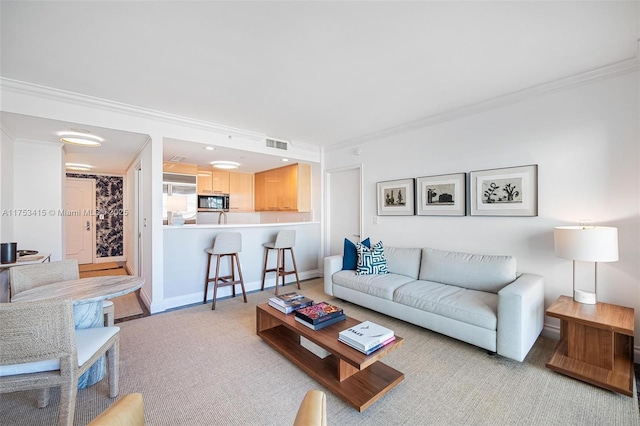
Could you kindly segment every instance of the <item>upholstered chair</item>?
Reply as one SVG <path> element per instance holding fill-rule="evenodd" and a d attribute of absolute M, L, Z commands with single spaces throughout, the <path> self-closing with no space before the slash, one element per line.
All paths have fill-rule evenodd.
<path fill-rule="evenodd" d="M 11 296 L 32 288 L 51 283 L 79 279 L 79 269 L 77 259 L 68 259 L 66 260 L 28 265 L 10 268 L 10 282 Z M 105 318 L 105 326 L 114 326 L 114 306 L 112 301 L 105 300 L 103 303 L 103 310 Z"/>
<path fill-rule="evenodd" d="M 108 371 L 109 397 L 113 398 L 118 395 L 119 363 L 119 327 L 102 327 L 82 329 L 75 329 L 72 301 L 63 299 L 51 299 L 41 301 L 6 303 L 0 303 L 0 392 L 3 393 L 35 389 L 40 390 L 38 397 L 38 408 L 46 407 L 49 402 L 49 387 L 60 387 L 60 396 L 58 418 L 58 425 L 73 425 L 74 418 L 78 378 L 90 368 L 102 355 L 106 354 Z"/>

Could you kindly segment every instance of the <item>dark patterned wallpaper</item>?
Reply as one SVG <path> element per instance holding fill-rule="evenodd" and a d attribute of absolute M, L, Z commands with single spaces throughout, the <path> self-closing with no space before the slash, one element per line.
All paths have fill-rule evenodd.
<path fill-rule="evenodd" d="M 92 179 L 96 180 L 96 254 L 98 258 L 104 257 L 123 256 L 124 252 L 123 230 L 124 216 L 127 212 L 123 210 L 123 177 L 68 173 L 67 177 Z"/>

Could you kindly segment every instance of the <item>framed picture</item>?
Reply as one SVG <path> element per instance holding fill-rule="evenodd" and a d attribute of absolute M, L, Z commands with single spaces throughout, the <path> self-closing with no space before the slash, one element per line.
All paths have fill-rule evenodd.
<path fill-rule="evenodd" d="M 414 215 L 414 178 L 400 180 L 377 182 L 377 200 L 378 204 L 377 215 Z"/>
<path fill-rule="evenodd" d="M 416 209 L 417 215 L 439 215 L 462 216 L 466 216 L 466 193 L 465 189 L 466 179 L 466 173 L 459 173 L 455 174 L 451 174 L 416 178 Z"/>
<path fill-rule="evenodd" d="M 471 215 L 490 216 L 537 216 L 537 165 L 522 166 L 470 172 L 470 190 Z"/>

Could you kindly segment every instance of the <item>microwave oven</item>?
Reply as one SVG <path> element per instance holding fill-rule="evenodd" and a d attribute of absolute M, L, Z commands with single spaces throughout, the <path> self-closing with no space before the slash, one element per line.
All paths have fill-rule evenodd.
<path fill-rule="evenodd" d="M 210 212 L 229 211 L 229 194 L 218 194 L 214 195 L 198 195 L 198 212 Z"/>

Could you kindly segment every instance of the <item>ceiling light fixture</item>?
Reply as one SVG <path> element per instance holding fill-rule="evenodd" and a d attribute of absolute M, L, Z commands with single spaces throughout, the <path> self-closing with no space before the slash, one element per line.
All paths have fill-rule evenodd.
<path fill-rule="evenodd" d="M 224 169 L 235 169 L 239 167 L 240 163 L 235 162 L 231 161 L 214 161 L 209 164 L 212 164 L 214 168 Z"/>
<path fill-rule="evenodd" d="M 65 166 L 67 170 L 81 171 L 87 171 L 92 170 L 93 166 L 85 164 L 75 163 L 65 163 Z"/>
<path fill-rule="evenodd" d="M 100 146 L 104 140 L 100 137 L 93 135 L 80 132 L 60 132 L 58 134 L 62 142 L 70 144 L 83 146 L 94 147 Z"/>
<path fill-rule="evenodd" d="M 281 161 L 283 162 L 287 162 L 290 160 L 287 158 L 282 158 Z"/>
<path fill-rule="evenodd" d="M 205 146 L 204 149 L 210 151 L 216 150 L 215 149 L 215 147 L 213 146 Z"/>

